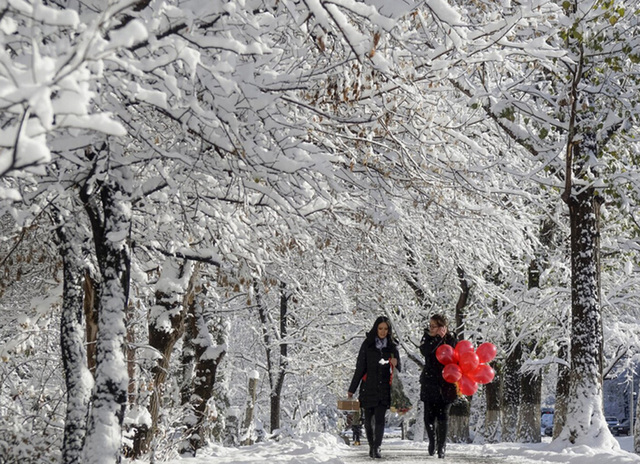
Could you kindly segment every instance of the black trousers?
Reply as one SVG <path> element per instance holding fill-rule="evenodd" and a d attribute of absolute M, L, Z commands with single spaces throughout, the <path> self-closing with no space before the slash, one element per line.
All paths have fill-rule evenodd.
<path fill-rule="evenodd" d="M 385 425 L 385 418 L 387 406 L 383 405 L 379 405 L 371 408 L 364 408 L 364 423 L 367 439 L 370 447 L 380 447 L 382 442 Z"/>
<path fill-rule="evenodd" d="M 448 422 L 451 405 L 440 401 L 424 401 L 424 423 L 429 439 L 429 453 L 432 455 L 437 447 L 438 452 L 444 451 L 448 429 Z"/>
<path fill-rule="evenodd" d="M 352 427 L 353 441 L 356 442 L 360 442 L 361 440 L 361 431 L 362 427 L 361 424 L 353 424 Z"/>

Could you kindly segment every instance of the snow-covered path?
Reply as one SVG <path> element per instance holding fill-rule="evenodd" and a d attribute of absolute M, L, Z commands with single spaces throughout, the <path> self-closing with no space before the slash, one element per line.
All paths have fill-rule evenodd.
<path fill-rule="evenodd" d="M 411 442 L 396 441 L 386 443 L 381 452 L 382 456 L 382 460 L 373 460 L 368 455 L 368 446 L 360 447 L 351 447 L 344 457 L 345 463 L 352 464 L 357 464 L 364 463 L 371 464 L 375 462 L 394 463 L 423 463 L 431 460 L 435 464 L 438 462 L 445 462 L 449 464 L 468 463 L 478 464 L 493 463 L 497 464 L 504 463 L 521 463 L 528 464 L 528 461 L 524 461 L 519 457 L 514 460 L 507 458 L 500 458 L 494 455 L 488 456 L 483 456 L 480 454 L 468 454 L 467 446 L 450 445 L 447 449 L 446 457 L 444 461 L 437 460 L 437 456 L 431 457 L 427 454 L 426 444 L 415 444 Z"/>
<path fill-rule="evenodd" d="M 427 443 L 405 441 L 398 439 L 384 440 L 381 450 L 382 459 L 373 459 L 368 456 L 368 446 L 349 447 L 343 455 L 343 459 L 346 464 L 396 463 L 413 464 L 431 462 L 435 464 L 441 462 L 449 464 L 553 464 L 561 463 L 580 464 L 640 464 L 640 456 L 623 451 L 611 452 L 580 447 L 559 453 L 548 451 L 545 443 L 528 445 L 507 443 L 486 445 L 448 444 L 445 460 L 439 460 L 437 456 L 429 457 L 427 450 Z"/>
<path fill-rule="evenodd" d="M 608 450 L 578 446 L 558 451 L 551 450 L 549 442 L 534 444 L 505 443 L 480 445 L 472 444 L 448 444 L 447 455 L 444 460 L 428 456 L 427 443 L 402 440 L 398 438 L 384 438 L 382 449 L 382 459 L 373 459 L 368 456 L 368 446 L 349 446 L 336 436 L 328 433 L 310 433 L 299 437 L 259 443 L 254 445 L 235 448 L 214 445 L 202 450 L 196 458 L 179 458 L 169 459 L 165 456 L 157 456 L 157 461 L 169 464 L 362 464 L 390 463 L 415 464 L 433 463 L 462 464 L 640 464 L 640 455 L 629 452 L 633 447 L 633 437 L 622 437 L 617 439 L 621 446 L 621 450 Z M 143 461 L 125 461 L 125 463 L 136 464 L 147 464 Z"/>

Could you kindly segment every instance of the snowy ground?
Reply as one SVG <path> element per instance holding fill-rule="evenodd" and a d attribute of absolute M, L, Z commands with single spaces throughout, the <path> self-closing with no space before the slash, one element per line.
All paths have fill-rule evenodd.
<path fill-rule="evenodd" d="M 268 442 L 237 448 L 212 447 L 202 451 L 202 455 L 196 458 L 175 459 L 164 462 L 171 464 L 257 464 L 261 463 L 278 464 L 354 464 L 380 462 L 415 464 L 429 462 L 446 462 L 450 464 L 483 464 L 488 463 L 503 464 L 545 464 L 558 463 L 581 464 L 640 464 L 640 456 L 632 453 L 633 437 L 619 437 L 621 451 L 607 451 L 589 448 L 583 446 L 566 449 L 561 452 L 550 451 L 549 441 L 538 444 L 517 444 L 509 443 L 486 445 L 468 445 L 448 444 L 446 460 L 442 461 L 427 455 L 427 444 L 423 442 L 404 441 L 398 438 L 385 438 L 382 448 L 382 459 L 374 460 L 368 457 L 368 446 L 347 446 L 337 437 L 327 434 L 311 433 L 299 438 L 284 439 L 279 442 Z M 141 460 L 129 464 L 144 464 Z M 163 462 L 162 457 L 157 456 L 158 462 Z"/>

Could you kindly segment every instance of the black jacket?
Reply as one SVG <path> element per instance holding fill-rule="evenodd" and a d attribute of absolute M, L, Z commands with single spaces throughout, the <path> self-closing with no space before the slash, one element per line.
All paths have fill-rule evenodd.
<path fill-rule="evenodd" d="M 430 336 L 428 329 L 424 332 L 419 349 L 425 358 L 425 363 L 420 380 L 421 386 L 421 391 L 420 398 L 424 401 L 437 401 L 450 402 L 449 400 L 445 400 L 442 395 L 442 389 L 447 383 L 442 376 L 444 365 L 439 362 L 436 356 L 436 351 L 441 345 L 447 344 L 455 348 L 456 342 L 455 336 L 448 332 L 443 339 L 441 336 Z"/>
<path fill-rule="evenodd" d="M 355 371 L 348 391 L 354 394 L 360 384 L 359 400 L 362 408 L 369 408 L 384 405 L 389 408 L 391 404 L 391 366 L 388 360 L 392 357 L 397 359 L 397 365 L 393 370 L 393 375 L 401 370 L 400 360 L 398 350 L 394 342 L 387 336 L 387 346 L 380 350 L 376 348 L 375 340 L 375 336 L 368 336 L 362 344 L 358 354 Z M 388 362 L 380 363 L 381 359 Z"/>

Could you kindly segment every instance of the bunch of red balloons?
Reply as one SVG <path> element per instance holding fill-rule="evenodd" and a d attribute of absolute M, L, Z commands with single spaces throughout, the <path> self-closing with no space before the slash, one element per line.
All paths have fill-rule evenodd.
<path fill-rule="evenodd" d="M 442 374 L 445 381 L 456 384 L 461 394 L 468 396 L 475 394 L 478 389 L 478 384 L 486 384 L 492 381 L 495 375 L 493 368 L 487 364 L 495 358 L 497 350 L 494 344 L 486 342 L 482 343 L 476 350 L 470 341 L 466 340 L 462 340 L 456 344 L 455 349 L 449 345 L 441 345 L 436 351 L 436 358 L 445 366 Z"/>

